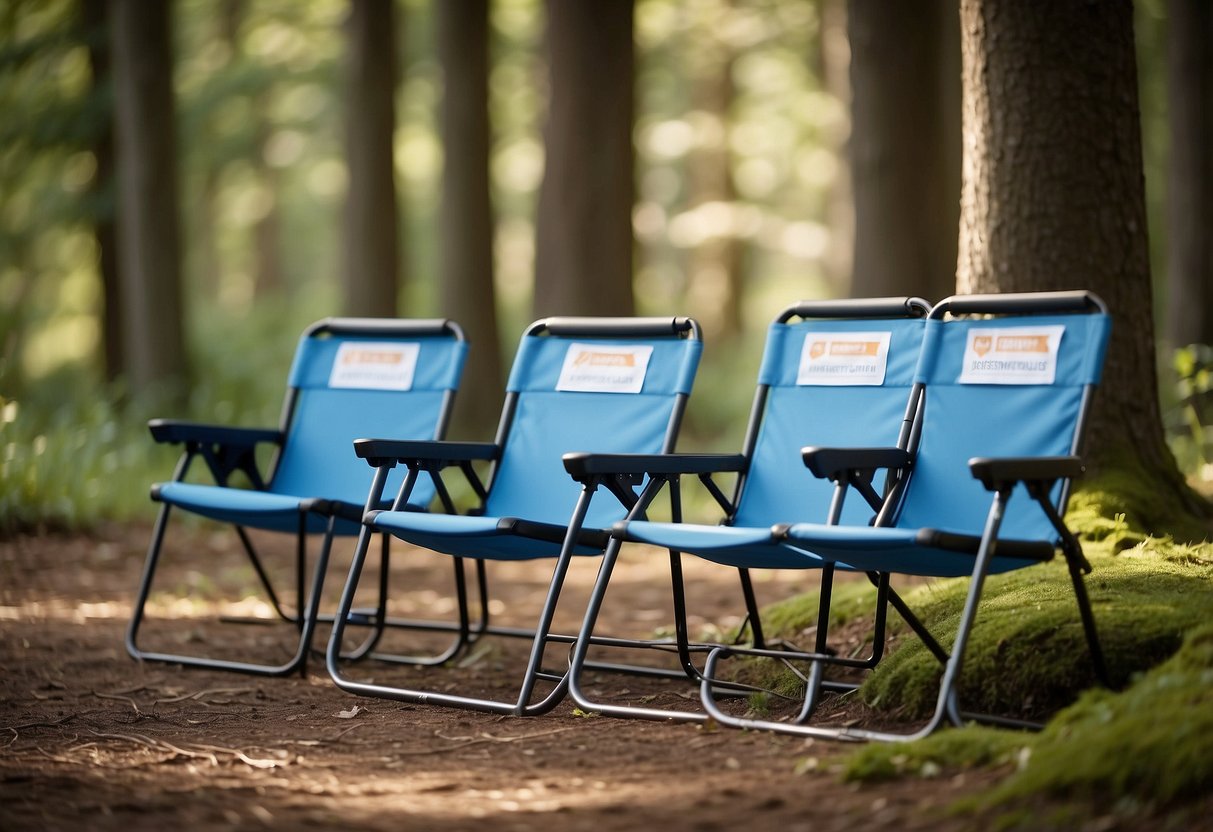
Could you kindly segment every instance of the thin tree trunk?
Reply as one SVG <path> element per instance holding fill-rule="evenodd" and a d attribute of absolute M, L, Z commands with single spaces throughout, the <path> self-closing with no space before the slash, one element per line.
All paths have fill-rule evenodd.
<path fill-rule="evenodd" d="M 445 0 L 437 5 L 438 53 L 444 74 L 441 125 L 445 156 L 441 210 L 442 312 L 464 326 L 476 344 L 465 367 L 454 422 L 455 431 L 482 434 L 495 424 L 502 397 L 502 363 L 495 302 L 493 259 L 493 224 L 489 173 L 490 129 L 488 111 L 488 0 Z"/>
<path fill-rule="evenodd" d="M 345 243 L 345 308 L 350 315 L 389 317 L 396 314 L 400 266 L 399 261 L 398 217 L 393 152 L 395 121 L 394 95 L 396 86 L 395 23 L 392 0 L 351 0 L 348 24 L 348 68 L 346 86 L 347 161 L 349 172 Z"/>
<path fill-rule="evenodd" d="M 592 3 L 549 0 L 547 38 L 550 84 L 549 116 L 545 134 L 545 170 L 539 197 L 535 283 L 533 307 L 536 315 L 631 315 L 633 310 L 632 281 L 633 243 L 631 216 L 634 197 L 632 132 L 633 110 L 633 4 L 631 0 L 596 0 Z"/>
<path fill-rule="evenodd" d="M 691 103 L 694 110 L 719 121 L 718 140 L 698 146 L 688 160 L 688 178 L 689 202 L 691 209 L 712 202 L 732 207 L 736 196 L 732 173 L 732 159 L 729 142 L 730 112 L 734 95 L 732 72 L 734 62 L 733 47 L 723 39 L 711 38 L 692 51 L 688 62 L 691 75 Z M 707 239 L 690 251 L 687 273 L 692 314 L 716 337 L 727 338 L 738 335 L 742 327 L 742 309 L 743 260 L 740 239 L 731 231 Z"/>
<path fill-rule="evenodd" d="M 830 241 L 824 264 L 827 279 L 833 296 L 844 296 L 850 291 L 853 271 L 855 230 L 855 210 L 850 165 L 840 167 L 831 184 L 826 205 L 826 218 L 830 233 Z M 818 52 L 820 59 L 819 71 L 825 88 L 849 112 L 852 103 L 849 74 L 850 48 L 847 33 L 848 0 L 821 0 L 821 34 Z M 824 137 L 827 148 L 840 158 L 846 157 L 850 128 L 849 120 L 840 121 Z"/>
<path fill-rule="evenodd" d="M 1163 496 L 1152 505 L 1180 504 L 1207 516 L 1209 509 L 1186 488 L 1164 440 L 1158 399 L 1132 9 L 1129 0 L 1093 4 L 1080 0 L 1026 3 L 1015 0 L 962 0 L 964 182 L 962 191 L 958 283 L 965 292 L 1091 289 L 1106 300 L 1115 319 L 1103 377 L 1087 438 L 1087 457 L 1095 470 L 1136 470 Z M 1148 524 L 1162 520 L 1153 516 L 1138 518 Z"/>
<path fill-rule="evenodd" d="M 851 0 L 846 10 L 851 51 L 852 134 L 849 148 L 855 209 L 855 236 L 851 295 L 857 297 L 917 294 L 933 301 L 954 293 L 960 187 L 960 98 L 959 23 L 955 2 L 933 0 L 923 3 L 887 3 L 880 0 Z"/>
<path fill-rule="evenodd" d="M 96 162 L 96 169 L 91 185 L 91 190 L 98 213 L 93 222 L 93 233 L 98 252 L 98 267 L 102 288 L 102 311 L 101 316 L 103 374 L 107 381 L 116 381 L 124 373 L 123 329 L 118 256 L 117 227 L 114 207 L 115 177 L 113 124 L 107 120 L 101 127 L 93 141 L 93 152 Z M 80 7 L 86 32 L 94 95 L 112 86 L 109 34 L 109 3 L 83 0 Z"/>
<path fill-rule="evenodd" d="M 180 262 L 178 182 L 173 104 L 170 5 L 166 0 L 112 0 L 112 52 L 115 98 L 117 167 L 119 191 L 119 233 L 125 366 L 132 392 L 138 393 L 186 380 Z"/>
<path fill-rule="evenodd" d="M 1213 5 L 1207 0 L 1171 0 L 1168 5 L 1168 98 L 1171 134 L 1168 191 L 1167 249 L 1169 266 L 1167 320 L 1167 340 L 1173 348 L 1195 343 L 1213 344 L 1213 211 L 1213 48 Z"/>

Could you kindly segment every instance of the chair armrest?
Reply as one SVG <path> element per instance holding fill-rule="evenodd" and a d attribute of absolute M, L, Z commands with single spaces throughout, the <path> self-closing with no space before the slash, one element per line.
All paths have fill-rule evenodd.
<path fill-rule="evenodd" d="M 371 466 L 377 466 L 390 462 L 423 462 L 448 464 L 497 459 L 500 450 L 495 443 L 417 440 L 359 439 L 354 442 L 355 452 L 359 458 L 366 459 Z"/>
<path fill-rule="evenodd" d="M 565 469 L 573 478 L 578 479 L 594 475 L 637 475 L 641 474 L 658 475 L 676 475 L 680 474 L 703 475 L 714 473 L 739 472 L 745 469 L 746 459 L 742 454 L 606 454 L 576 452 L 564 454 L 562 458 Z"/>
<path fill-rule="evenodd" d="M 981 481 L 986 489 L 992 491 L 1011 486 L 1018 482 L 1048 482 L 1080 476 L 1086 470 L 1080 457 L 1074 456 L 1057 456 L 1051 457 L 995 458 L 973 458 L 968 462 L 972 475 Z"/>
<path fill-rule="evenodd" d="M 149 421 L 148 426 L 154 441 L 161 443 L 208 443 L 236 447 L 252 447 L 262 442 L 282 443 L 282 433 L 278 429 L 233 427 L 165 419 L 154 419 Z"/>
<path fill-rule="evenodd" d="M 823 479 L 838 480 L 844 478 L 849 471 L 872 471 L 883 468 L 898 469 L 908 467 L 910 460 L 910 455 L 906 450 L 894 447 L 880 448 L 831 448 L 807 447 L 802 449 L 802 457 L 805 465 L 814 476 Z"/>

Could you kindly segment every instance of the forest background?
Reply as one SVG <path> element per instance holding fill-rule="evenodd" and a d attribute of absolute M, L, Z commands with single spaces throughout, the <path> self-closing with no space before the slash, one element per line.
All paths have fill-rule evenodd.
<path fill-rule="evenodd" d="M 800 298 L 916 294 L 935 300 L 955 291 L 962 157 L 960 22 L 951 3 L 886 4 L 832 0 L 642 0 L 634 4 L 544 4 L 531 0 L 441 3 L 244 0 L 143 4 L 16 1 L 0 14 L 0 262 L 1 527 L 73 527 L 104 517 L 150 517 L 144 486 L 168 469 L 171 458 L 145 440 L 142 424 L 152 414 L 261 426 L 277 423 L 284 375 L 297 335 L 308 322 L 332 314 L 450 316 L 467 326 L 474 345 L 452 435 L 482 438 L 492 430 L 512 347 L 527 321 L 548 314 L 690 314 L 704 322 L 708 344 L 682 447 L 731 450 L 740 439 L 765 326 L 782 307 Z M 1198 481 L 1213 478 L 1208 414 L 1211 261 L 1200 218 L 1209 215 L 1210 154 L 1184 150 L 1209 135 L 1209 57 L 1177 41 L 1208 29 L 1201 3 L 1144 0 L 1133 5 L 1150 261 L 1164 423 L 1181 469 Z M 163 83 L 168 113 L 123 111 L 122 85 Z M 149 162 L 144 196 L 124 195 L 114 166 L 124 153 Z M 127 199 L 142 199 L 148 219 L 116 224 Z M 125 119 L 137 145 L 115 145 L 115 125 Z M 147 48 L 113 50 L 126 37 Z"/>

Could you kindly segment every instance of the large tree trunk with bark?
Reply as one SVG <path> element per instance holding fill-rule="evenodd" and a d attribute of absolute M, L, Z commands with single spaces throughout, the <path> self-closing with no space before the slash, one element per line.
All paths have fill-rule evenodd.
<path fill-rule="evenodd" d="M 349 181 L 346 216 L 344 275 L 346 313 L 357 316 L 390 317 L 396 315 L 399 271 L 398 213 L 393 156 L 395 120 L 394 96 L 396 87 L 395 22 L 392 0 L 351 0 L 348 24 L 348 66 L 345 95 Z"/>
<path fill-rule="evenodd" d="M 1168 99 L 1171 134 L 1168 191 L 1167 247 L 1169 270 L 1166 339 L 1171 347 L 1179 347 L 1194 343 L 1213 344 L 1213 161 L 1213 37 L 1213 5 L 1207 0 L 1172 0 L 1168 5 Z"/>
<path fill-rule="evenodd" d="M 964 156 L 957 285 L 962 293 L 1091 289 L 1106 300 L 1113 316 L 1113 334 L 1087 438 L 1086 455 L 1095 472 L 1134 470 L 1155 491 L 1207 517 L 1208 509 L 1187 489 L 1164 439 L 1158 399 L 1132 7 L 1130 0 L 1091 3 L 1081 0 L 1026 3 L 1019 0 L 961 0 Z M 1137 518 L 1153 531 L 1152 523 L 1166 521 L 1156 515 Z"/>
<path fill-rule="evenodd" d="M 881 0 L 852 0 L 846 8 L 851 50 L 852 135 L 849 148 L 855 211 L 855 235 L 851 295 L 857 297 L 917 294 L 933 301 L 954 293 L 960 189 L 960 59 L 958 17 L 954 2 L 930 0 L 924 3 L 888 3 Z"/>
<path fill-rule="evenodd" d="M 501 353 L 495 303 L 493 256 L 493 224 L 489 172 L 490 130 L 488 112 L 488 65 L 489 33 L 487 0 L 445 0 L 437 5 L 438 52 L 443 71 L 441 126 L 445 157 L 441 208 L 442 312 L 465 327 L 476 345 L 465 368 L 454 420 L 456 432 L 490 432 L 497 419 L 503 390 Z"/>
<path fill-rule="evenodd" d="M 632 283 L 633 242 L 631 215 L 634 195 L 632 129 L 633 113 L 633 5 L 631 0 L 596 0 L 592 3 L 549 0 L 547 38 L 550 84 L 549 114 L 545 134 L 545 170 L 539 197 L 535 283 L 533 307 L 536 315 L 630 315 L 633 310 Z"/>
<path fill-rule="evenodd" d="M 133 393 L 149 391 L 173 392 L 164 386 L 185 382 L 186 359 L 182 326 L 183 319 L 180 262 L 178 183 L 172 80 L 170 5 L 166 0 L 113 0 L 111 24 L 119 206 L 119 247 L 124 360 L 127 380 Z"/>

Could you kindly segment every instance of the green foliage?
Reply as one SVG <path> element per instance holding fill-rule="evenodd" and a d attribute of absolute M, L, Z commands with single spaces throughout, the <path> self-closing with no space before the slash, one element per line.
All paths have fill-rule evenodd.
<path fill-rule="evenodd" d="M 1170 445 L 1182 470 L 1193 473 L 1203 480 L 1213 480 L 1213 345 L 1194 344 L 1174 352 L 1173 366 L 1176 376 L 1175 389 L 1176 405 L 1167 415 L 1167 426 Z"/>
<path fill-rule="evenodd" d="M 89 401 L 77 397 L 56 408 L 34 408 L 17 401 L 0 398 L 0 536 L 21 529 L 44 527 L 63 529 L 86 528 L 102 518 L 123 519 L 146 515 L 151 507 L 146 494 L 154 470 L 164 479 L 172 470 L 173 452 L 153 446 L 142 421 L 115 405 L 113 398 L 99 398 Z"/>
<path fill-rule="evenodd" d="M 148 418 L 158 416 L 246 426 L 277 426 L 286 377 L 298 336 L 310 319 L 308 309 L 285 307 L 272 314 L 266 309 L 243 317 L 215 317 L 192 346 L 200 381 L 191 388 L 186 412 L 168 412 L 156 400 L 126 402 L 117 388 L 96 388 L 90 396 L 69 390 L 72 383 L 81 384 L 79 376 L 65 375 L 49 389 L 38 389 L 22 400 L 0 399 L 0 534 L 29 528 L 85 529 L 104 519 L 149 518 L 154 507 L 147 497 L 149 484 L 170 478 L 179 447 L 156 446 L 145 429 Z"/>

